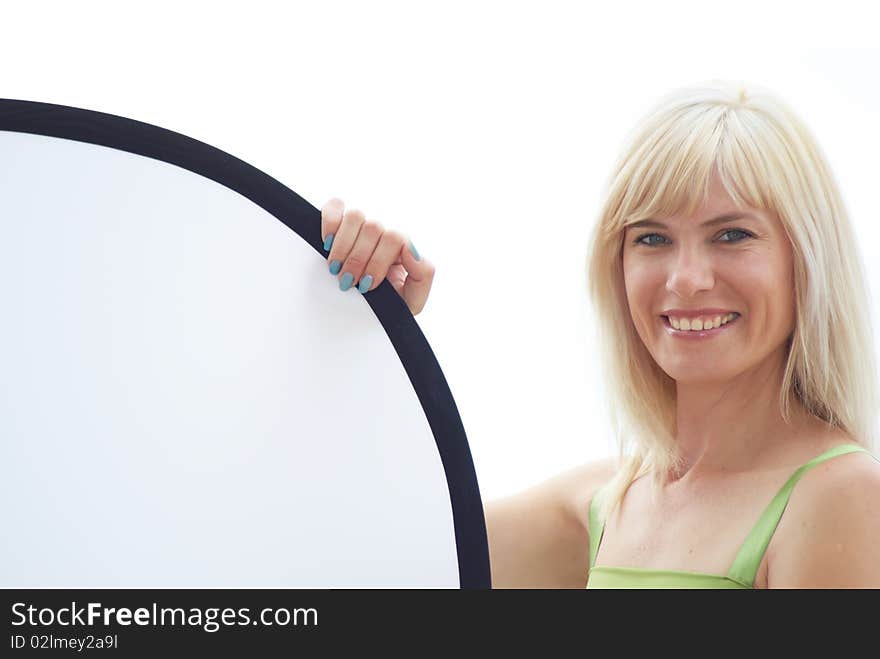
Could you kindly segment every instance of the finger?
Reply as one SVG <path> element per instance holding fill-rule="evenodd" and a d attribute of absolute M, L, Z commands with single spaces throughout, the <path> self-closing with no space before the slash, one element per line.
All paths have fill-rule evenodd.
<path fill-rule="evenodd" d="M 383 226 L 378 222 L 371 220 L 362 224 L 351 251 L 343 262 L 340 272 L 340 290 L 348 290 L 354 282 L 359 282 L 368 263 L 371 259 L 381 237 L 385 231 Z"/>
<path fill-rule="evenodd" d="M 337 229 L 327 258 L 330 264 L 330 272 L 334 275 L 339 275 L 343 263 L 347 258 L 354 244 L 361 227 L 365 221 L 364 213 L 356 209 L 349 209 L 344 211 L 342 220 Z"/>
<path fill-rule="evenodd" d="M 413 315 L 418 314 L 425 306 L 434 278 L 435 268 L 433 263 L 420 255 L 411 241 L 407 241 L 407 245 L 401 252 L 402 265 L 407 271 L 407 275 L 401 294 Z"/>
<path fill-rule="evenodd" d="M 329 252 L 336 233 L 343 219 L 344 203 L 341 199 L 334 197 L 327 201 L 321 210 L 321 237 L 324 247 L 324 252 Z"/>
<path fill-rule="evenodd" d="M 398 264 L 394 264 L 389 269 L 386 278 L 398 294 L 402 296 L 402 292 L 407 274 L 402 265 Z"/>
<path fill-rule="evenodd" d="M 406 241 L 405 237 L 398 232 L 389 230 L 383 232 L 364 270 L 363 274 L 359 279 L 359 291 L 363 293 L 369 292 L 379 286 L 386 277 L 391 266 L 400 263 L 400 253 Z"/>

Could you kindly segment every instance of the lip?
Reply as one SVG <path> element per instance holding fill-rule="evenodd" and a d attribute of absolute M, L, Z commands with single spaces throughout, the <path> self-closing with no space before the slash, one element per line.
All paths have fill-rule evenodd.
<path fill-rule="evenodd" d="M 742 316 L 738 315 L 732 320 L 716 328 L 708 330 L 700 330 L 696 331 L 690 330 L 678 330 L 672 327 L 667 315 L 661 315 L 660 320 L 666 331 L 671 337 L 686 340 L 693 340 L 708 339 L 719 335 L 727 330 L 738 322 Z M 676 310 L 669 310 L 673 312 Z"/>
<path fill-rule="evenodd" d="M 669 309 L 661 311 L 660 314 L 665 316 L 684 317 L 688 317 L 716 315 L 725 315 L 729 313 L 737 313 L 735 310 L 719 308 L 703 308 L 701 309 Z"/>

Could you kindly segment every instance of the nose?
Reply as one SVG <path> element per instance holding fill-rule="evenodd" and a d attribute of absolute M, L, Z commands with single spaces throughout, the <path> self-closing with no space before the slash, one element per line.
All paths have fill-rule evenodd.
<path fill-rule="evenodd" d="M 676 255 L 670 263 L 670 270 L 667 277 L 666 290 L 682 298 L 686 299 L 695 297 L 700 291 L 709 290 L 714 286 L 714 273 L 711 258 L 706 255 L 697 247 L 683 247 L 677 251 Z"/>

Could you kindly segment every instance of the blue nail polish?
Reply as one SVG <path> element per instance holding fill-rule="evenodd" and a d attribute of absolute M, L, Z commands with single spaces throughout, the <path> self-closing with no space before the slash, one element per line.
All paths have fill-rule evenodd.
<path fill-rule="evenodd" d="M 414 256 L 417 261 L 418 261 L 422 260 L 418 252 L 411 241 L 409 243 L 409 248 L 413 256 Z"/>
<path fill-rule="evenodd" d="M 334 234 L 328 234 L 328 235 L 325 240 L 323 245 L 324 251 L 329 251 L 332 245 L 333 240 L 334 238 Z"/>
<path fill-rule="evenodd" d="M 358 285 L 358 289 L 360 293 L 364 294 L 368 291 L 373 281 L 373 276 L 367 275 L 363 277 Z"/>
<path fill-rule="evenodd" d="M 353 280 L 353 275 L 347 272 L 343 274 L 343 275 L 340 281 L 340 288 L 343 292 L 347 290 L 351 287 Z"/>
<path fill-rule="evenodd" d="M 329 269 L 331 274 L 336 275 L 338 274 L 341 268 L 342 262 L 338 260 L 335 260 L 330 263 Z"/>

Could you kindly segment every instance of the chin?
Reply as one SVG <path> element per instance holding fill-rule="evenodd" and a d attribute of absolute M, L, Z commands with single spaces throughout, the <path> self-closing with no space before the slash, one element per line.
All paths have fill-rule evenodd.
<path fill-rule="evenodd" d="M 666 374 L 678 384 L 715 384 L 729 381 L 735 377 L 735 374 L 723 370 L 713 369 L 707 369 L 705 365 L 695 365 L 692 367 L 685 367 L 680 364 L 673 368 L 665 368 L 661 366 Z"/>

